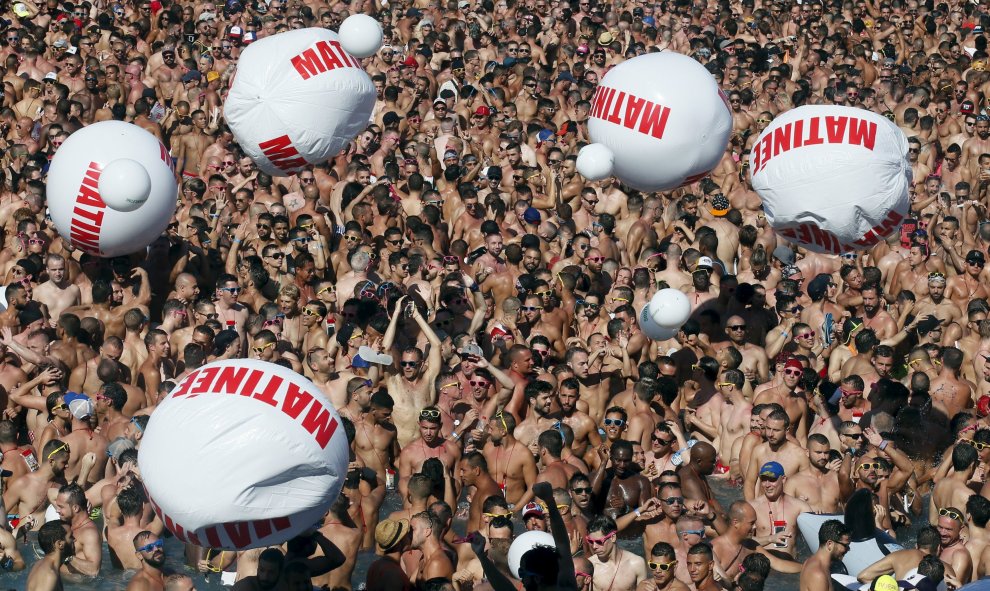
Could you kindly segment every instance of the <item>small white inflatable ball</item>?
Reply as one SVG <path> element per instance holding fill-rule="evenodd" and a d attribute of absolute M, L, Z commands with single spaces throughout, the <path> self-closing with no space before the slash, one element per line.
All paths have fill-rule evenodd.
<path fill-rule="evenodd" d="M 778 234 L 813 251 L 834 254 L 870 248 L 899 229 L 909 210 L 912 169 L 908 157 L 908 141 L 902 130 L 883 116 L 863 109 L 834 105 L 801 106 L 780 114 L 760 135 L 752 147 L 749 167 L 752 186 L 761 198 L 767 220 Z"/>
<path fill-rule="evenodd" d="M 679 289 L 667 288 L 658 291 L 651 299 L 647 305 L 650 315 L 659 326 L 667 328 L 677 328 L 684 324 L 691 315 L 691 306 L 688 297 Z"/>
<path fill-rule="evenodd" d="M 103 121 L 83 128 L 71 134 L 56 152 L 51 162 L 46 181 L 46 190 L 49 212 L 59 234 L 75 248 L 96 256 L 109 257 L 131 254 L 147 247 L 164 232 L 176 208 L 177 188 L 172 161 L 165 146 L 152 134 L 133 124 L 116 121 Z"/>
<path fill-rule="evenodd" d="M 556 547 L 553 537 L 549 532 L 539 531 L 528 531 L 516 537 L 510 546 L 507 559 L 511 574 L 517 579 L 519 579 L 519 569 L 522 557 L 527 552 L 537 546 L 543 546 Z"/>
<path fill-rule="evenodd" d="M 341 25 L 338 32 L 341 44 L 345 51 L 358 58 L 365 58 L 373 56 L 381 48 L 383 40 L 383 32 L 381 26 L 377 20 L 367 14 L 355 14 L 346 18 Z"/>
<path fill-rule="evenodd" d="M 152 506 L 167 528 L 181 541 L 218 549 L 239 550 L 280 544 L 319 523 L 341 491 L 348 464 L 348 443 L 336 410 L 320 389 L 307 378 L 281 366 L 257 360 L 239 359 L 210 363 L 186 376 L 156 409 L 143 435 L 138 463 Z"/>
<path fill-rule="evenodd" d="M 122 158 L 111 162 L 104 167 L 99 183 L 100 195 L 107 206 L 117 211 L 126 212 L 134 211 L 146 202 L 150 194 L 151 188 L 151 179 L 144 167 L 137 161 L 127 158 Z"/>
<path fill-rule="evenodd" d="M 224 116 L 237 142 L 262 172 L 275 176 L 289 176 L 312 164 L 324 162 L 335 156 L 369 125 L 376 100 L 376 91 L 370 77 L 356 58 L 344 49 L 336 33 L 322 28 L 306 28 L 281 33 L 252 43 L 240 53 L 236 74 L 224 105 Z"/>
<path fill-rule="evenodd" d="M 732 116 L 726 99 L 712 76 L 700 63 L 684 55 L 668 51 L 641 55 L 622 63 L 608 71 L 600 81 L 593 98 L 588 128 L 592 142 L 606 145 L 614 154 L 614 175 L 625 184 L 642 191 L 664 191 L 695 182 L 708 174 L 722 158 L 732 130 Z"/>
<path fill-rule="evenodd" d="M 579 173 L 589 180 L 596 181 L 606 178 L 612 174 L 614 162 L 614 154 L 608 147 L 603 144 L 589 144 L 580 150 L 576 160 L 576 167 Z"/>
<path fill-rule="evenodd" d="M 669 328 L 660 326 L 655 322 L 650 314 L 649 305 L 643 307 L 638 317 L 639 325 L 641 330 L 650 340 L 657 341 L 664 341 L 674 337 L 680 328 Z"/>

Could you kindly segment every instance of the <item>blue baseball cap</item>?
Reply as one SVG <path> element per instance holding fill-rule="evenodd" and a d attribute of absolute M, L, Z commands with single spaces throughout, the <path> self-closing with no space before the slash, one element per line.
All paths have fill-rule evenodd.
<path fill-rule="evenodd" d="M 539 131 L 537 135 L 537 140 L 541 143 L 546 141 L 554 136 L 554 132 L 549 129 L 544 129 Z"/>
<path fill-rule="evenodd" d="M 784 476 L 785 474 L 784 468 L 777 462 L 772 461 L 764 464 L 761 468 L 759 474 L 760 477 L 767 477 L 775 480 Z"/>

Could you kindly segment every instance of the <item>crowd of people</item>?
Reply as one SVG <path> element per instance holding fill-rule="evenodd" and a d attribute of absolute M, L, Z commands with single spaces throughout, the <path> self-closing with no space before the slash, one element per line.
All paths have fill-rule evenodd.
<path fill-rule="evenodd" d="M 952 589 L 990 574 L 990 272 L 985 266 L 990 240 L 990 94 L 985 11 L 981 3 L 858 0 L 854 2 L 784 1 L 419 0 L 389 3 L 294 0 L 203 2 L 18 0 L 0 18 L 3 89 L 0 99 L 0 278 L 1 489 L 0 586 L 28 589 L 107 588 L 106 576 L 126 570 L 127 590 L 187 591 L 223 584 L 238 590 L 342 589 L 664 591 L 760 590 L 780 572 L 798 576 L 802 591 L 828 590 L 850 545 L 887 533 L 907 546 L 855 575 L 874 590 L 945 583 Z M 182 378 L 210 361 L 242 358 L 278 363 L 308 377 L 337 407 L 353 451 L 342 492 L 318 527 L 280 547 L 234 552 L 188 545 L 166 565 L 166 546 L 178 548 L 145 495 L 137 460 L 143 433 L 157 406 Z M 751 146 L 775 116 L 804 104 L 837 104 L 873 110 L 894 121 L 909 139 L 911 215 L 898 232 L 866 251 L 824 256 L 787 243 L 770 228 L 747 171 Z M 234 140 L 221 111 L 242 49 L 259 39 L 303 26 L 335 28 L 358 11 L 373 15 L 383 24 L 385 46 L 362 63 L 379 91 L 371 122 L 338 156 L 284 179 L 261 173 Z M 596 85 L 617 63 L 655 50 L 681 52 L 704 64 L 725 91 L 734 127 L 721 162 L 707 177 L 668 193 L 640 193 L 611 178 L 592 183 L 575 172 Z M 133 122 L 163 140 L 175 160 L 179 204 L 168 228 L 146 251 L 109 260 L 78 251 L 46 216 L 46 175 L 51 157 L 74 130 L 103 119 Z M 639 328 L 639 313 L 661 288 L 681 289 L 691 301 L 691 316 L 668 341 L 651 341 Z M 798 514 L 853 512 L 820 526 L 812 555 L 799 555 Z M 549 531 L 556 547 L 536 547 L 510 572 L 509 548 L 514 537 L 531 530 Z"/>

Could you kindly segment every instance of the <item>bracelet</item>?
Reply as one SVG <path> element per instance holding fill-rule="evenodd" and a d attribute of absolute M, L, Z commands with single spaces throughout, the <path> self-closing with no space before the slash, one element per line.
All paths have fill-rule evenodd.
<path fill-rule="evenodd" d="M 641 513 L 639 508 L 635 508 L 633 512 L 637 518 L 641 517 Z"/>
<path fill-rule="evenodd" d="M 233 240 L 232 238 L 232 242 L 238 244 L 242 242 L 240 239 L 238 239 L 234 238 Z"/>
<path fill-rule="evenodd" d="M 878 447 L 881 451 L 885 450 L 888 445 L 889 442 L 887 440 L 883 440 L 879 446 Z"/>
<path fill-rule="evenodd" d="M 468 289 L 474 293 L 478 293 L 479 289 L 477 282 L 474 282 Z"/>
<path fill-rule="evenodd" d="M 455 442 L 456 441 L 460 438 L 460 434 L 455 431 L 451 433 L 451 436 Z"/>

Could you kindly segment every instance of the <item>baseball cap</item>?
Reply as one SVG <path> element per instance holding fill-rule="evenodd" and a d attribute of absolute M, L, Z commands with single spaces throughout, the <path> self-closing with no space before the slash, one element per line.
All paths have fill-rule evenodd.
<path fill-rule="evenodd" d="M 68 392 L 64 395 L 63 400 L 72 415 L 77 419 L 81 420 L 94 415 L 94 407 L 90 398 L 84 394 L 80 394 L 75 392 Z"/>
<path fill-rule="evenodd" d="M 716 194 L 711 200 L 711 207 L 709 211 L 712 215 L 720 217 L 726 215 L 730 208 L 729 200 L 722 194 Z"/>
<path fill-rule="evenodd" d="M 975 114 L 975 106 L 973 101 L 967 99 L 963 101 L 960 105 L 960 113 L 965 114 Z"/>
<path fill-rule="evenodd" d="M 869 588 L 870 591 L 899 591 L 899 586 L 897 581 L 893 576 L 884 574 L 873 580 L 873 581 Z"/>
<path fill-rule="evenodd" d="M 488 117 L 492 115 L 491 109 L 487 106 L 484 105 L 480 106 L 474 111 L 474 115 L 479 116 Z"/>
<path fill-rule="evenodd" d="M 184 82 L 193 81 L 193 80 L 197 81 L 201 80 L 202 76 L 198 70 L 190 70 L 181 76 L 181 81 Z"/>
<path fill-rule="evenodd" d="M 241 38 L 243 31 L 240 26 L 232 26 L 228 32 L 228 36 L 232 38 Z"/>
<path fill-rule="evenodd" d="M 794 251 L 787 246 L 779 245 L 773 251 L 772 255 L 786 265 L 791 265 L 795 262 L 796 258 Z"/>
<path fill-rule="evenodd" d="M 711 258 L 706 256 L 701 256 L 697 261 L 694 266 L 693 271 L 706 270 L 711 272 L 713 268 L 713 262 Z"/>
<path fill-rule="evenodd" d="M 568 71 L 564 71 L 559 74 L 555 80 L 555 82 L 566 81 L 572 82 L 573 84 L 576 80 L 572 73 Z"/>
<path fill-rule="evenodd" d="M 578 45 L 576 52 L 579 54 L 587 54 L 589 51 L 589 47 L 587 43 L 586 42 Z"/>
<path fill-rule="evenodd" d="M 777 462 L 772 461 L 764 464 L 761 468 L 759 474 L 760 477 L 766 477 L 776 479 L 782 478 L 785 474 L 784 468 Z"/>
<path fill-rule="evenodd" d="M 411 528 L 408 520 L 404 519 L 394 520 L 386 519 L 378 523 L 375 529 L 375 540 L 379 549 L 383 551 L 387 551 L 393 548 L 401 542 L 409 532 Z"/>
<path fill-rule="evenodd" d="M 555 135 L 553 131 L 549 129 L 543 129 L 538 132 L 537 137 L 538 142 L 542 143 L 547 141 Z"/>
<path fill-rule="evenodd" d="M 566 121 L 560 128 L 557 133 L 558 137 L 562 137 L 569 133 L 577 133 L 577 127 L 574 121 Z"/>
<path fill-rule="evenodd" d="M 976 406 L 978 416 L 982 418 L 990 415 L 990 396 L 984 395 L 978 399 Z"/>
<path fill-rule="evenodd" d="M 965 262 L 970 263 L 977 263 L 981 265 L 984 265 L 986 261 L 985 256 L 982 251 L 976 250 L 971 250 L 966 254 Z"/>
<path fill-rule="evenodd" d="M 64 48 L 69 46 L 69 41 L 66 39 L 60 39 L 56 41 L 55 41 L 53 45 L 56 48 Z"/>
<path fill-rule="evenodd" d="M 421 17 L 423 13 L 418 9 L 414 8 L 410 8 L 406 11 L 405 16 L 408 17 L 412 18 L 417 17 Z"/>
<path fill-rule="evenodd" d="M 923 335 L 931 332 L 934 328 L 940 324 L 939 320 L 932 315 L 928 315 L 917 323 L 916 328 L 917 332 Z"/>
<path fill-rule="evenodd" d="M 643 24 L 647 26 L 655 26 L 655 21 L 654 17 L 650 16 L 645 16 L 642 20 Z"/>
<path fill-rule="evenodd" d="M 434 100 L 433 105 L 440 104 L 446 104 L 446 102 L 443 98 L 439 98 L 439 97 Z"/>
<path fill-rule="evenodd" d="M 782 270 L 782 277 L 787 278 L 801 273 L 801 270 L 793 264 L 787 264 Z"/>
<path fill-rule="evenodd" d="M 525 211 L 523 215 L 524 221 L 531 224 L 536 224 L 540 223 L 541 219 L 541 214 L 536 208 L 532 207 L 528 207 Z"/>
<path fill-rule="evenodd" d="M 43 79 L 46 80 L 53 80 L 53 81 L 57 80 L 57 74 L 54 72 L 49 72 L 49 73 L 45 75 Z"/>
<path fill-rule="evenodd" d="M 546 515 L 546 512 L 540 504 L 534 501 L 531 501 L 524 506 L 523 513 L 523 520 L 531 516 L 537 516 L 543 519 Z"/>
<path fill-rule="evenodd" d="M 408 67 L 414 67 L 414 68 L 419 66 L 418 62 L 414 56 L 409 56 L 403 61 L 401 65 Z"/>
<path fill-rule="evenodd" d="M 358 354 L 353 357 L 351 363 L 351 367 L 361 369 L 365 369 L 370 367 L 370 362 L 364 359 Z"/>
<path fill-rule="evenodd" d="M 503 173 L 501 168 L 496 166 L 491 166 L 487 168 L 486 177 L 491 180 L 499 179 L 503 178 Z"/>

